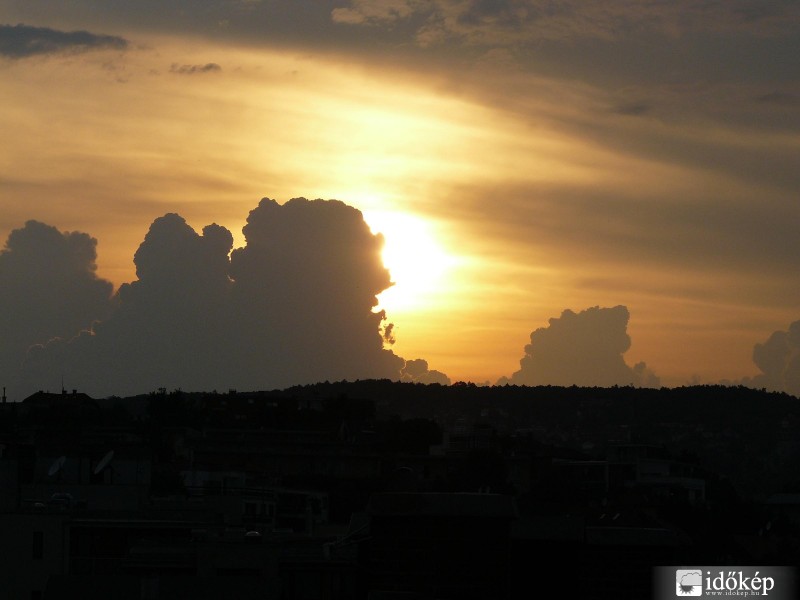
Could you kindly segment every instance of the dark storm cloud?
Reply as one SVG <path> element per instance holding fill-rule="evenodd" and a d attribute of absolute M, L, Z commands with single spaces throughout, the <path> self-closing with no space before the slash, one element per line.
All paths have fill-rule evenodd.
<path fill-rule="evenodd" d="M 200 236 L 176 213 L 156 219 L 135 255 L 137 280 L 119 289 L 115 314 L 75 340 L 54 342 L 34 353 L 25 368 L 29 390 L 53 371 L 67 374 L 72 385 L 96 395 L 142 393 L 162 387 L 190 390 L 275 388 L 317 381 L 366 378 L 399 378 L 405 361 L 382 347 L 385 314 L 373 312 L 377 295 L 391 284 L 381 259 L 382 237 L 373 234 L 357 210 L 341 202 L 296 198 L 282 205 L 266 198 L 251 212 L 244 230 L 246 246 L 232 251 L 231 232 L 218 225 L 207 226 Z"/>
<path fill-rule="evenodd" d="M 123 50 L 127 48 L 128 43 L 125 39 L 115 36 L 94 34 L 87 31 L 74 31 L 68 32 L 42 27 L 34 27 L 21 24 L 16 25 L 0 25 L 0 56 L 16 59 L 25 58 L 29 56 L 67 52 L 82 52 L 94 49 L 108 49 Z"/>
<path fill-rule="evenodd" d="M 23 228 L 12 231 L 0 256 L 0 377 L 5 385 L 15 378 L 29 348 L 35 344 L 43 344 L 56 337 L 67 339 L 90 327 L 95 320 L 105 317 L 109 311 L 112 283 L 96 277 L 96 240 L 84 233 L 74 232 L 60 232 L 55 228 L 36 221 L 28 221 Z"/>
<path fill-rule="evenodd" d="M 350 29 L 356 39 L 372 31 L 391 35 L 393 47 L 405 49 L 413 44 L 430 56 L 443 57 L 463 63 L 473 61 L 485 51 L 508 50 L 517 66 L 538 75 L 608 87 L 662 83 L 769 81 L 773 83 L 794 77 L 800 45 L 800 4 L 782 0 L 754 2 L 698 2 L 691 0 L 645 3 L 635 0 L 590 3 L 577 0 L 554 2 L 547 0 L 380 0 L 354 0 L 332 10 L 331 19 L 341 29 Z M 403 35 L 405 44 L 395 39 Z"/>
<path fill-rule="evenodd" d="M 509 383 L 521 385 L 561 385 L 598 386 L 631 385 L 654 387 L 660 385 L 659 380 L 642 362 L 631 368 L 625 362 L 622 355 L 629 349 L 631 342 L 627 330 L 629 312 L 623 305 L 612 308 L 590 308 L 578 313 L 566 309 L 560 317 L 550 319 L 548 327 L 538 329 L 531 333 L 531 343 L 525 346 L 525 355 L 520 362 L 520 370 L 514 373 L 510 379 L 503 379 L 499 383 Z"/>
<path fill-rule="evenodd" d="M 434 0 L 427 2 L 416 0 L 351 0 L 346 6 L 333 9 L 332 17 L 335 22 L 373 26 L 421 17 L 426 18 L 417 32 L 417 40 L 422 43 L 458 40 L 469 44 L 495 44 L 595 38 L 609 41 L 653 32 L 675 36 L 697 32 L 735 33 L 745 31 L 752 35 L 765 36 L 792 34 L 800 16 L 796 3 L 786 0 L 698 3 L 691 0 L 643 3 L 636 0 L 619 0 L 615 2 L 588 3 L 577 0 L 565 0 L 555 3 L 548 0 Z"/>
<path fill-rule="evenodd" d="M 94 28 L 115 28 L 143 33 L 198 35 L 206 39 L 238 43 L 352 53 L 361 60 L 411 61 L 419 69 L 420 49 L 424 49 L 427 68 L 443 67 L 452 73 L 453 62 L 462 65 L 479 59 L 485 51 L 510 50 L 518 63 L 540 74 L 605 84 L 619 80 L 627 83 L 668 79 L 712 81 L 721 77 L 736 81 L 773 76 L 793 77 L 800 44 L 800 4 L 782 0 L 697 2 L 693 0 L 643 3 L 637 0 L 591 3 L 574 0 L 340 0 L 321 2 L 317 0 L 273 1 L 196 0 L 189 11 L 184 2 L 144 0 L 134 3 L 104 3 L 93 0 L 76 0 L 65 5 L 49 0 L 30 0 L 16 4 L 13 14 L 19 20 L 31 21 L 46 13 L 52 21 L 78 22 Z"/>
<path fill-rule="evenodd" d="M 221 66 L 215 63 L 209 63 L 201 65 L 186 65 L 172 64 L 170 68 L 171 73 L 186 75 L 218 72 L 222 70 Z"/>
<path fill-rule="evenodd" d="M 753 351 L 753 361 L 760 370 L 761 374 L 744 383 L 758 388 L 762 387 L 772 391 L 783 391 L 791 394 L 800 397 L 800 321 L 795 321 L 789 327 L 787 331 L 776 331 L 763 343 L 756 344 Z"/>

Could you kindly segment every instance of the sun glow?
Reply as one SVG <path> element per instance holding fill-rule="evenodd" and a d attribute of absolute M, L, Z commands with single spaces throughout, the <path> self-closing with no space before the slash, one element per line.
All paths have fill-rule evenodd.
<path fill-rule="evenodd" d="M 378 296 L 381 309 L 385 309 L 393 315 L 408 310 L 414 310 L 432 301 L 432 296 L 443 290 L 448 273 L 457 262 L 457 258 L 449 254 L 438 240 L 434 224 L 416 216 L 407 213 L 386 211 L 371 211 L 364 214 L 365 219 L 374 233 L 381 233 L 385 240 L 382 256 L 384 265 L 390 272 L 394 285 Z"/>

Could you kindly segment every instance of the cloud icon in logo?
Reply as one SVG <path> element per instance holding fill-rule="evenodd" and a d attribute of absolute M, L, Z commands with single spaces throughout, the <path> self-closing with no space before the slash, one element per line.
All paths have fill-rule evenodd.
<path fill-rule="evenodd" d="M 689 595 L 694 596 L 702 594 L 702 572 L 698 570 L 676 570 L 677 593 L 681 595 Z"/>

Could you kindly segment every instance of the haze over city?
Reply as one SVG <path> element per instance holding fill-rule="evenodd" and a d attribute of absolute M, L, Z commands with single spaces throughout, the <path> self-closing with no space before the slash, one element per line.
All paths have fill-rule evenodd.
<path fill-rule="evenodd" d="M 189 390 L 264 389 L 325 380 L 381 378 L 434 382 L 671 386 L 725 381 L 800 394 L 800 250 L 796 227 L 800 219 L 800 6 L 792 1 L 552 3 L 537 0 L 329 1 L 212 0 L 122 3 L 13 0 L 0 7 L 0 127 L 4 141 L 0 149 L 0 271 L 0 378 L 18 398 L 38 389 L 78 388 L 96 395 L 145 393 L 162 386 Z"/>

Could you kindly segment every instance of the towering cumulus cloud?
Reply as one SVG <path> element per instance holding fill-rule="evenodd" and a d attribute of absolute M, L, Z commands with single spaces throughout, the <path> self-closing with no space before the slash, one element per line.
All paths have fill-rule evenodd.
<path fill-rule="evenodd" d="M 97 395 L 145 392 L 161 386 L 200 390 L 224 377 L 217 359 L 227 351 L 220 339 L 229 292 L 228 257 L 233 242 L 230 232 L 216 225 L 207 226 L 201 237 L 177 214 L 167 214 L 154 222 L 134 257 L 137 280 L 120 288 L 116 297 L 115 311 L 110 317 L 72 341 L 58 340 L 32 353 L 26 365 L 26 377 L 31 387 L 48 381 L 48 373 L 57 372 L 63 374 L 68 384 Z"/>
<path fill-rule="evenodd" d="M 238 346 L 238 380 L 250 388 L 266 380 L 277 386 L 316 381 L 373 377 L 397 377 L 404 361 L 385 349 L 379 330 L 385 314 L 373 312 L 379 293 L 391 285 L 390 277 L 381 260 L 382 237 L 372 234 L 359 211 L 340 202 L 297 198 L 282 205 L 265 198 L 250 214 L 244 229 L 247 245 L 231 254 L 231 274 L 234 282 L 232 330 Z"/>
<path fill-rule="evenodd" d="M 609 386 L 616 385 L 659 386 L 659 380 L 642 362 L 630 368 L 621 356 L 630 348 L 630 338 L 626 331 L 630 313 L 624 305 L 611 308 L 590 308 L 578 313 L 566 309 L 559 318 L 550 318 L 548 327 L 538 329 L 531 333 L 531 343 L 525 346 L 525 355 L 520 362 L 521 369 L 514 373 L 510 379 L 504 379 L 499 383 L 510 383 L 524 385 L 550 385 Z"/>
<path fill-rule="evenodd" d="M 427 361 L 423 359 L 416 359 L 412 360 L 407 360 L 404 367 L 401 372 L 401 381 L 425 384 L 431 384 L 450 385 L 451 381 L 444 373 L 436 370 L 430 370 Z"/>
<path fill-rule="evenodd" d="M 162 387 L 190 390 L 275 388 L 316 381 L 365 378 L 398 378 L 405 361 L 384 348 L 381 327 L 385 314 L 373 312 L 377 295 L 391 284 L 381 260 L 382 237 L 372 234 L 359 211 L 338 201 L 309 201 L 300 197 L 282 205 L 266 198 L 251 212 L 244 230 L 246 246 L 232 251 L 232 233 L 219 225 L 206 226 L 199 235 L 176 213 L 156 219 L 135 255 L 137 280 L 119 288 L 114 315 L 76 339 L 48 344 L 30 357 L 25 372 L 32 385 L 54 370 L 65 373 L 71 384 L 95 395 L 142 393 Z"/>
<path fill-rule="evenodd" d="M 753 361 L 762 372 L 747 383 L 755 387 L 763 387 L 773 391 L 783 391 L 800 397 L 800 321 L 795 321 L 789 326 L 788 331 L 775 331 L 763 344 L 756 344 L 753 351 Z"/>
<path fill-rule="evenodd" d="M 55 228 L 36 221 L 28 221 L 23 228 L 12 231 L 0 256 L 0 369 L 0 376 L 4 385 L 11 385 L 17 374 L 28 350 L 33 344 L 43 344 L 54 338 L 69 338 L 90 327 L 94 321 L 104 317 L 110 309 L 111 283 L 96 277 L 96 240 L 81 232 L 62 233 Z"/>

